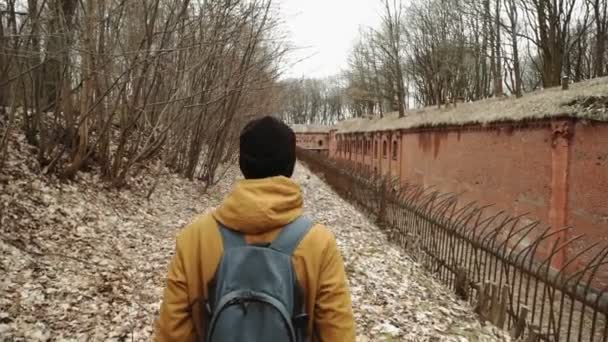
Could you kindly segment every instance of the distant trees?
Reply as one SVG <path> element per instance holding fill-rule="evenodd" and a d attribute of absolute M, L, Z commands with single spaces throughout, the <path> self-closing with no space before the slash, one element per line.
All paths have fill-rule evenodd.
<path fill-rule="evenodd" d="M 376 114 L 381 116 L 387 111 L 397 111 L 401 117 L 407 108 L 406 96 L 407 90 L 404 69 L 405 56 L 404 23 L 404 8 L 398 0 L 382 0 L 383 13 L 381 17 L 381 26 L 377 29 L 370 29 L 363 32 L 360 40 L 354 48 L 350 60 L 350 71 L 347 72 L 346 77 L 348 83 L 347 92 L 354 106 L 355 116 L 360 116 L 364 114 Z"/>
<path fill-rule="evenodd" d="M 440 0 L 434 0 L 426 2 L 421 1 L 412 5 L 409 9 L 409 17 L 406 34 L 408 42 L 407 71 L 413 84 L 413 98 L 418 104 L 427 105 L 442 105 L 458 98 L 473 100 L 485 95 L 490 82 L 487 66 L 484 62 L 486 54 L 481 51 L 489 51 L 487 39 L 478 40 L 481 36 L 475 32 L 484 27 L 470 18 L 453 14 L 465 11 L 466 3 Z"/>
<path fill-rule="evenodd" d="M 343 76 L 343 100 L 346 105 L 339 116 L 358 117 L 366 115 L 382 116 L 389 112 L 398 112 L 401 117 L 411 102 L 417 106 L 447 106 L 460 101 L 474 101 L 486 98 L 510 95 L 519 97 L 530 91 L 559 85 L 564 75 L 574 82 L 608 75 L 608 0 L 380 0 L 382 9 L 379 27 L 361 29 L 360 39 L 353 47 L 349 60 L 349 68 Z"/>
<path fill-rule="evenodd" d="M 324 80 L 314 79 L 292 79 L 281 82 L 281 110 L 282 118 L 287 122 L 293 124 L 332 124 L 339 120 L 344 119 L 344 114 L 347 109 L 343 94 L 343 91 L 338 78 L 329 78 Z"/>
<path fill-rule="evenodd" d="M 457 0 L 453 1 L 437 0 L 424 1 L 417 0 L 409 7 L 406 15 L 407 53 L 409 78 L 414 80 L 415 98 L 420 105 L 430 105 L 446 103 L 450 99 L 476 100 L 492 96 L 503 96 L 505 85 L 509 94 L 520 96 L 526 91 L 560 85 L 562 76 L 568 76 L 572 80 L 577 81 L 605 75 L 606 37 L 607 18 L 606 13 L 607 0 Z M 596 27 L 596 32 L 592 33 L 591 27 Z"/>
<path fill-rule="evenodd" d="M 386 83 L 383 78 L 392 73 L 381 62 L 380 52 L 373 39 L 374 32 L 370 30 L 367 32 L 362 32 L 360 41 L 354 46 L 353 51 L 349 59 L 349 64 L 350 68 L 344 76 L 346 82 L 345 95 L 350 100 L 353 116 L 360 117 L 366 114 L 374 114 L 382 116 L 386 110 L 387 102 L 394 93 L 393 89 L 386 89 Z"/>
<path fill-rule="evenodd" d="M 388 69 L 390 77 L 387 78 L 389 88 L 395 93 L 396 99 L 392 99 L 396 105 L 399 117 L 403 117 L 406 108 L 405 101 L 406 92 L 404 82 L 404 75 L 402 63 L 404 53 L 402 48 L 403 44 L 403 7 L 399 0 L 382 0 L 384 11 L 381 17 L 381 26 L 380 31 L 375 34 L 372 39 L 376 39 L 375 43 L 383 53 L 383 63 Z"/>
<path fill-rule="evenodd" d="M 277 20 L 272 15 L 271 0 L 246 0 L 209 1 L 187 0 L 106 1 L 86 0 L 8 0 L 0 4 L 0 111 L 7 111 L 0 118 L 0 160 L 9 134 L 16 129 L 23 129 L 30 143 L 37 147 L 39 160 L 45 172 L 56 172 L 67 178 L 88 167 L 98 165 L 105 178 L 118 186 L 122 185 L 130 172 L 135 172 L 148 161 L 157 159 L 187 177 L 213 182 L 218 165 L 232 159 L 236 150 L 237 131 L 244 120 L 262 113 L 272 112 L 277 105 L 276 86 L 281 61 L 286 51 L 276 33 Z"/>
<path fill-rule="evenodd" d="M 599 77 L 608 75 L 608 63 L 606 54 L 608 53 L 608 0 L 586 0 L 587 10 L 592 13 L 592 20 L 594 24 L 595 32 L 593 33 L 594 37 L 594 42 L 595 48 L 593 52 L 592 62 L 593 68 L 593 77 Z M 584 55 L 583 50 L 579 54 Z"/>

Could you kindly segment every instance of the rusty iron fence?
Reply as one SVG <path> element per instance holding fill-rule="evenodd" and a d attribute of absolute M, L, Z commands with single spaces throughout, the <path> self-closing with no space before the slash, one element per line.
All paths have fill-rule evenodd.
<path fill-rule="evenodd" d="M 298 148 L 298 158 L 332 187 L 337 194 L 366 211 L 385 232 L 390 241 L 398 245 L 463 299 L 470 301 L 480 318 L 508 331 L 518 341 L 608 341 L 608 294 L 601 278 L 607 276 L 608 248 L 597 243 L 590 245 L 564 260 L 558 270 L 554 266 L 556 256 L 581 239 L 580 235 L 564 241 L 562 232 L 566 229 L 552 229 L 522 216 L 514 217 L 474 203 L 460 203 L 457 195 L 444 193 L 373 174 L 353 162 L 330 160 L 327 156 Z"/>

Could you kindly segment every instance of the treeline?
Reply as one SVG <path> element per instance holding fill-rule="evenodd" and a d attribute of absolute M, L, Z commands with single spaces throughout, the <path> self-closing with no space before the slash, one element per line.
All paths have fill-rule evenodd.
<path fill-rule="evenodd" d="M 335 122 L 333 121 L 344 119 L 344 115 L 347 111 L 342 86 L 338 77 L 333 77 L 324 79 L 293 79 L 285 80 L 280 83 L 281 87 L 281 112 L 284 120 L 293 124 L 312 124 L 312 123 L 329 125 Z"/>
<path fill-rule="evenodd" d="M 382 10 L 379 27 L 362 28 L 359 42 L 353 47 L 348 69 L 340 75 L 341 87 L 333 92 L 342 93 L 342 111 L 335 114 L 334 119 L 367 115 L 381 116 L 389 112 L 398 112 L 402 117 L 409 107 L 441 106 L 458 101 L 474 101 L 490 97 L 511 96 L 522 96 L 527 92 L 559 85 L 565 75 L 572 82 L 608 75 L 608 0 L 414 0 L 410 1 L 382 0 Z M 318 118 L 319 114 L 309 114 L 306 120 Z"/>
<path fill-rule="evenodd" d="M 271 0 L 155 0 L 135 1 L 113 0 L 9 0 L 0 3 L 0 165 L 6 157 L 7 138 L 21 128 L 29 141 L 35 147 L 44 172 L 53 172 L 70 179 L 79 171 L 95 165 L 99 167 L 104 177 L 117 186 L 123 185 L 129 174 L 151 161 L 158 161 L 189 178 L 200 178 L 212 184 L 219 165 L 234 159 L 238 146 L 238 131 L 245 120 L 260 114 L 273 112 L 276 105 L 276 87 L 281 61 L 287 51 L 278 32 Z"/>

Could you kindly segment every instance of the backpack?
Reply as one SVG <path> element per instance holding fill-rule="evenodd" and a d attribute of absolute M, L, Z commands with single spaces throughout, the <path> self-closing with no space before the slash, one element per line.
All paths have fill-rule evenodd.
<path fill-rule="evenodd" d="M 282 342 L 305 342 L 308 317 L 304 308 L 304 296 L 298 282 L 292 263 L 292 254 L 312 226 L 311 221 L 302 216 L 282 229 L 278 236 L 273 242 L 263 245 L 256 244 L 248 245 L 243 235 L 218 223 L 223 240 L 224 252 L 214 279 L 209 286 L 209 297 L 206 304 L 207 316 L 206 342 L 234 342 L 238 341 L 257 342 L 265 341 Z"/>

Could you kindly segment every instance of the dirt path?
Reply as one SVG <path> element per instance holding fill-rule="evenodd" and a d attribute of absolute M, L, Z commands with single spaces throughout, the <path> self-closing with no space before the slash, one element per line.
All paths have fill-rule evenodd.
<path fill-rule="evenodd" d="M 149 341 L 152 333 L 153 323 L 159 308 L 167 265 L 174 249 L 175 236 L 180 229 L 197 215 L 216 207 L 239 175 L 234 171 L 218 186 L 203 194 L 200 184 L 184 180 L 172 175 L 164 175 L 150 201 L 145 198 L 155 177 L 141 176 L 131 181 L 132 189 L 119 192 L 104 188 L 95 173 L 81 174 L 77 183 L 63 183 L 37 175 L 35 161 L 15 158 L 29 154 L 21 140 L 11 144 L 8 166 L 0 177 L 0 280 L 0 341 L 132 341 Z M 294 178 L 302 184 L 307 212 L 314 218 L 327 224 L 335 233 L 345 258 L 351 284 L 356 315 L 359 341 L 475 341 L 489 341 L 496 340 L 489 328 L 484 328 L 474 319 L 469 306 L 454 299 L 452 295 L 430 278 L 414 263 L 396 249 L 388 245 L 379 230 L 352 207 L 336 196 L 323 182 L 299 165 Z"/>

